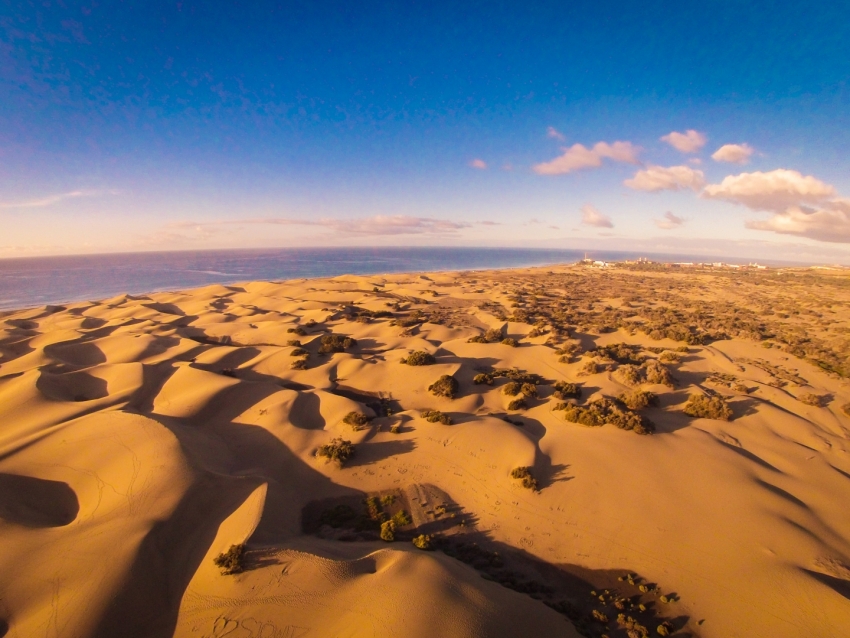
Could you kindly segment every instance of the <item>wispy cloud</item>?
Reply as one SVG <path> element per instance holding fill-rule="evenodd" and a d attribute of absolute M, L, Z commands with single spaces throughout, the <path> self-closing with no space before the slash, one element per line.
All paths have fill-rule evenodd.
<path fill-rule="evenodd" d="M 725 144 L 711 155 L 712 159 L 718 162 L 723 162 L 739 164 L 747 164 L 755 150 L 747 144 Z"/>
<path fill-rule="evenodd" d="M 606 228 L 613 228 L 614 224 L 610 218 L 602 213 L 592 205 L 586 204 L 581 208 L 582 218 L 581 223 L 590 226 Z"/>
<path fill-rule="evenodd" d="M 173 230 L 190 229 L 198 231 L 212 227 L 221 226 L 272 225 L 297 226 L 309 226 L 326 228 L 339 233 L 359 235 L 402 235 L 425 234 L 453 234 L 462 229 L 473 227 L 472 223 L 425 217 L 419 217 L 400 215 L 377 215 L 373 217 L 341 219 L 327 218 L 316 220 L 307 220 L 288 218 L 255 218 L 198 223 L 194 222 L 176 222 L 166 227 Z M 481 222 L 482 224 L 495 225 L 497 222 Z"/>
<path fill-rule="evenodd" d="M 601 167 L 603 159 L 607 158 L 614 161 L 635 164 L 639 163 L 637 157 L 641 149 L 629 142 L 615 141 L 614 143 L 598 142 L 590 149 L 580 144 L 576 144 L 571 147 L 563 149 L 564 154 L 550 161 L 538 164 L 532 167 L 536 173 L 543 175 L 555 175 L 569 173 L 576 170 Z"/>
<path fill-rule="evenodd" d="M 94 197 L 106 194 L 118 194 L 119 191 L 87 190 L 77 190 L 69 192 L 28 200 L 17 202 L 0 202 L 0 209 L 37 208 L 50 206 L 66 200 L 87 197 Z"/>
<path fill-rule="evenodd" d="M 555 128 L 550 125 L 547 129 L 547 137 L 561 141 L 565 141 L 565 136 L 559 131 Z"/>
<path fill-rule="evenodd" d="M 637 172 L 633 178 L 623 181 L 624 185 L 632 189 L 650 192 L 657 192 L 663 190 L 671 190 L 690 189 L 698 192 L 705 184 L 704 173 L 684 165 L 670 167 L 652 166 Z"/>
<path fill-rule="evenodd" d="M 685 219 L 676 215 L 669 211 L 666 211 L 662 219 L 658 219 L 654 220 L 657 227 L 667 230 L 677 228 L 684 224 Z"/>
<path fill-rule="evenodd" d="M 469 166 L 476 169 L 482 170 L 486 170 L 488 167 L 487 163 L 483 159 L 475 158 L 469 162 Z"/>
<path fill-rule="evenodd" d="M 706 144 L 706 135 L 690 128 L 684 133 L 674 131 L 660 138 L 660 140 L 665 142 L 681 152 L 690 154 L 697 152 Z"/>

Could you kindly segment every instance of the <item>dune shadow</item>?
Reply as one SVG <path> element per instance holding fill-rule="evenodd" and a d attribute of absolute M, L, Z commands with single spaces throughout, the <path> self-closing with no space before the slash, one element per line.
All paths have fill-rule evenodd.
<path fill-rule="evenodd" d="M 759 485 L 767 490 L 783 499 L 804 509 L 809 510 L 810 508 L 805 502 L 786 491 L 759 478 L 755 478 L 754 481 Z"/>
<path fill-rule="evenodd" d="M 43 370 L 36 382 L 37 389 L 47 398 L 56 401 L 69 402 L 67 401 L 82 402 L 103 398 L 109 395 L 107 381 L 84 372 L 70 372 L 63 374 L 52 374 Z"/>
<path fill-rule="evenodd" d="M 151 302 L 149 303 L 142 303 L 141 306 L 154 310 L 160 313 L 181 316 L 186 316 L 186 312 L 174 304 L 155 302 Z"/>
<path fill-rule="evenodd" d="M 850 581 L 804 568 L 801 570 L 845 598 L 850 600 Z"/>
<path fill-rule="evenodd" d="M 745 458 L 752 462 L 753 462 L 764 468 L 781 474 L 782 472 L 777 468 L 746 449 L 736 446 L 721 440 L 717 439 L 718 443 L 719 443 L 728 449 Z"/>
<path fill-rule="evenodd" d="M 79 512 L 79 503 L 76 493 L 67 483 L 28 476 L 0 473 L 0 518 L 12 523 L 31 528 L 62 527 L 69 524 L 75 520 Z"/>
<path fill-rule="evenodd" d="M 416 446 L 415 442 L 411 440 L 404 440 L 402 441 L 391 441 L 371 443 L 364 444 L 357 447 L 355 456 L 346 463 L 346 467 L 358 467 L 371 465 L 391 457 L 412 452 Z"/>
<path fill-rule="evenodd" d="M 311 392 L 298 392 L 293 402 L 289 415 L 290 423 L 295 427 L 307 430 L 319 430 L 324 429 L 326 422 L 320 411 L 320 406 L 321 402 L 319 396 Z"/>
<path fill-rule="evenodd" d="M 43 350 L 44 354 L 52 359 L 74 366 L 81 367 L 89 367 L 106 363 L 107 359 L 105 355 L 96 344 L 80 339 L 68 341 L 52 344 L 45 346 Z"/>

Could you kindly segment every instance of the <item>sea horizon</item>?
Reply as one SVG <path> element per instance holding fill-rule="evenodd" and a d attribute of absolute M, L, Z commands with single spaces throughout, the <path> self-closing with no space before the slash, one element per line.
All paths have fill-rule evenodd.
<path fill-rule="evenodd" d="M 533 248 L 461 247 L 362 247 L 244 249 L 138 252 L 7 258 L 0 259 L 0 311 L 108 298 L 120 294 L 142 294 L 195 288 L 215 284 L 234 284 L 251 281 L 273 281 L 342 276 L 506 269 L 573 263 L 586 256 L 605 261 L 626 261 L 641 257 L 660 262 L 689 262 L 742 264 L 754 262 L 773 267 L 818 265 L 801 262 L 716 256 L 625 251 Z"/>

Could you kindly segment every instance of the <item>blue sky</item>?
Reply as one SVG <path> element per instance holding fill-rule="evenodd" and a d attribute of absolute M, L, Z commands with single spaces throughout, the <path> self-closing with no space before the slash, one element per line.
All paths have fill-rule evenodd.
<path fill-rule="evenodd" d="M 116 251 L 308 245 L 504 245 L 655 250 L 850 262 L 850 87 L 850 4 L 839 2 L 810 6 L 781 2 L 540 2 L 536 3 L 166 2 L 3 2 L 0 17 L 0 256 Z"/>

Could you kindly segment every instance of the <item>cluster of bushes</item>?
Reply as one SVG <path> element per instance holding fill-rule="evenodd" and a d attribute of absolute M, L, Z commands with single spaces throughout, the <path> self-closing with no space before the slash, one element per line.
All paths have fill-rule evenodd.
<path fill-rule="evenodd" d="M 536 384 L 530 383 L 521 383 L 517 381 L 510 381 L 502 387 L 502 392 L 509 396 L 515 396 L 521 393 L 529 397 L 537 397 L 538 393 Z"/>
<path fill-rule="evenodd" d="M 674 379 L 666 366 L 654 359 L 648 359 L 639 366 L 628 364 L 622 365 L 617 368 L 614 373 L 614 378 L 625 385 L 634 386 L 644 383 L 649 384 L 658 384 L 674 387 Z"/>
<path fill-rule="evenodd" d="M 564 400 L 571 398 L 579 399 L 581 396 L 581 388 L 579 384 L 562 381 L 556 381 L 553 385 L 554 391 L 553 396 L 555 399 Z"/>
<path fill-rule="evenodd" d="M 223 575 L 229 575 L 242 572 L 244 568 L 244 560 L 245 544 L 234 544 L 225 552 L 218 555 L 214 560 L 215 565 L 219 567 Z"/>
<path fill-rule="evenodd" d="M 732 419 L 733 413 L 731 409 L 723 398 L 719 395 L 710 396 L 699 394 L 695 394 L 690 396 L 683 411 L 687 415 L 696 418 L 704 418 L 722 420 L 728 421 Z"/>
<path fill-rule="evenodd" d="M 807 405 L 815 407 L 824 407 L 827 402 L 827 397 L 822 395 L 818 395 L 811 393 L 806 393 L 799 396 L 798 400 Z"/>
<path fill-rule="evenodd" d="M 604 346 L 598 346 L 594 352 L 596 355 L 611 359 L 619 363 L 640 364 L 646 360 L 646 356 L 641 353 L 641 347 L 624 343 L 617 343 Z"/>
<path fill-rule="evenodd" d="M 493 385 L 494 379 L 499 378 L 507 378 L 522 384 L 528 384 L 539 385 L 544 379 L 536 374 L 528 373 L 516 368 L 503 369 L 495 368 L 492 371 L 475 375 L 473 382 L 477 385 Z"/>
<path fill-rule="evenodd" d="M 468 339 L 468 343 L 494 343 L 501 342 L 504 337 L 501 329 L 489 329 L 483 334 L 474 336 Z"/>
<path fill-rule="evenodd" d="M 327 354 L 343 352 L 348 349 L 355 347 L 357 343 L 355 339 L 344 335 L 332 334 L 329 334 L 322 336 L 318 352 L 321 354 Z"/>
<path fill-rule="evenodd" d="M 511 477 L 514 479 L 520 480 L 522 486 L 533 491 L 538 491 L 538 482 L 531 473 L 531 468 L 526 466 L 514 468 L 511 472 Z"/>
<path fill-rule="evenodd" d="M 658 397 L 652 392 L 636 389 L 630 391 L 624 392 L 618 396 L 618 400 L 631 410 L 640 410 L 652 405 L 654 406 L 658 404 Z"/>
<path fill-rule="evenodd" d="M 300 336 L 303 336 L 307 334 L 305 330 L 301 327 L 299 326 L 294 327 L 296 328 L 289 328 L 287 329 L 287 333 L 291 333 L 296 334 Z"/>
<path fill-rule="evenodd" d="M 436 364 L 436 360 L 434 356 L 424 351 L 412 351 L 407 358 L 402 358 L 400 363 L 412 366 L 424 366 Z"/>
<path fill-rule="evenodd" d="M 453 376 L 447 375 L 443 375 L 427 388 L 429 391 L 436 396 L 452 399 L 456 396 L 459 390 L 459 383 Z"/>
<path fill-rule="evenodd" d="M 419 549 L 425 550 L 429 550 L 433 549 L 432 540 L 432 536 L 425 534 L 420 534 L 412 539 L 413 545 Z"/>
<path fill-rule="evenodd" d="M 614 402 L 607 398 L 603 397 L 594 400 L 582 407 L 572 403 L 560 403 L 554 406 L 555 410 L 564 411 L 564 417 L 567 421 L 591 427 L 598 427 L 608 423 L 625 430 L 631 430 L 638 434 L 650 434 L 655 430 L 654 425 L 646 418 L 632 411 L 620 409 Z"/>
<path fill-rule="evenodd" d="M 360 412 L 351 411 L 343 418 L 343 422 L 348 425 L 354 430 L 357 431 L 361 429 L 369 423 L 372 418 Z"/>
<path fill-rule="evenodd" d="M 343 466 L 355 453 L 355 447 L 351 442 L 340 437 L 336 437 L 326 444 L 319 446 L 315 453 L 318 458 L 325 458 L 327 462 L 336 462 L 339 466 Z"/>
<path fill-rule="evenodd" d="M 452 425 L 453 423 L 451 417 L 437 410 L 425 410 L 419 414 L 427 421 L 433 423 L 441 423 L 445 425 Z"/>

